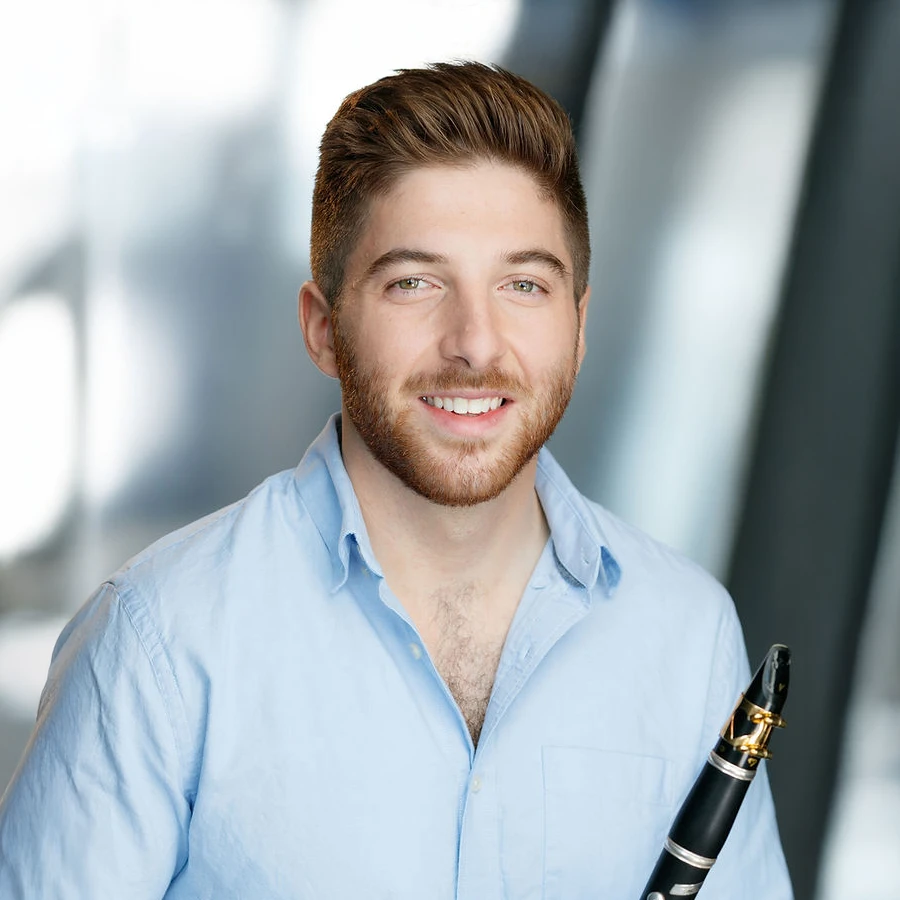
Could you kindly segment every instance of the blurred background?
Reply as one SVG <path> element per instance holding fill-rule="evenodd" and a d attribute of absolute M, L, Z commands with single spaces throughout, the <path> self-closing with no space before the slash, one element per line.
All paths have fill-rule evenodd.
<path fill-rule="evenodd" d="M 774 641 L 795 651 L 787 731 L 776 736 L 770 773 L 797 900 L 900 899 L 900 480 L 897 449 L 900 391 L 900 3 L 853 0 L 298 0 L 32 0 L 5 8 L 0 36 L 0 622 L 0 791 L 25 746 L 56 634 L 99 581 L 159 535 L 242 496 L 266 475 L 295 464 L 338 403 L 337 390 L 308 363 L 295 318 L 296 290 L 308 274 L 309 209 L 318 137 L 345 93 L 396 68 L 452 57 L 500 62 L 545 87 L 569 110 L 579 137 L 594 251 L 587 360 L 569 413 L 551 444 L 581 490 L 712 570 L 732 591 L 744 624 L 752 665 Z"/>

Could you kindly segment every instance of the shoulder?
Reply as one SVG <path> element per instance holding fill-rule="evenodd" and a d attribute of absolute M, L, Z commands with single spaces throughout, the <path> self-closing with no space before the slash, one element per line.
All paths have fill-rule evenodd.
<path fill-rule="evenodd" d="M 294 472 L 287 470 L 268 478 L 240 500 L 164 536 L 126 562 L 109 580 L 121 594 L 128 594 L 136 586 L 149 587 L 163 584 L 187 589 L 221 577 L 225 572 L 234 575 L 244 564 L 258 569 L 263 559 L 287 542 L 295 543 L 311 525 L 308 513 L 296 490 Z"/>
<path fill-rule="evenodd" d="M 687 592 L 692 596 L 714 604 L 731 604 L 730 598 L 725 589 L 717 579 L 696 562 L 684 554 L 623 520 L 599 504 L 584 498 L 585 508 L 589 510 L 611 552 L 619 563 L 623 571 L 623 581 L 632 588 L 651 589 L 673 600 Z"/>
<path fill-rule="evenodd" d="M 196 774 L 208 707 L 210 684 L 251 667 L 265 664 L 279 635 L 289 603 L 296 603 L 298 584 L 315 584 L 303 568 L 315 569 L 318 535 L 295 486 L 293 471 L 273 475 L 239 501 L 167 535 L 138 554 L 105 581 L 62 632 L 54 654 L 59 672 L 67 659 L 75 663 L 105 654 L 115 657 L 133 680 L 147 667 L 147 678 L 162 698 L 189 773 Z M 109 695 L 124 678 L 107 678 L 97 689 Z"/>
<path fill-rule="evenodd" d="M 127 576 L 136 577 L 144 570 L 157 566 L 175 564 L 186 556 L 194 556 L 216 551 L 238 539 L 243 542 L 252 541 L 258 527 L 287 524 L 291 520 L 301 521 L 305 512 L 296 495 L 293 470 L 286 470 L 269 477 L 240 500 L 186 525 L 162 537 L 133 557 L 117 572 L 115 577 Z"/>
<path fill-rule="evenodd" d="M 297 598 L 297 585 L 307 585 L 311 591 L 330 571 L 330 556 L 300 495 L 293 470 L 273 475 L 239 501 L 164 536 L 136 555 L 105 581 L 146 646 L 163 646 L 174 653 L 175 647 L 214 650 L 231 634 L 258 631 L 263 641 L 277 614 Z"/>
<path fill-rule="evenodd" d="M 699 753 L 706 753 L 750 676 L 740 620 L 729 592 L 716 578 L 690 558 L 627 523 L 594 502 L 585 501 L 621 567 L 621 579 L 607 606 L 606 617 L 619 626 L 619 635 L 642 661 L 641 674 L 633 674 L 634 682 L 641 682 L 645 671 L 655 675 L 643 684 L 646 693 L 670 709 L 678 709 L 686 727 L 682 734 L 688 741 L 684 751 L 689 759 L 691 746 Z"/>
<path fill-rule="evenodd" d="M 539 458 L 536 486 L 550 524 L 559 559 L 577 578 L 580 560 L 599 559 L 602 577 L 595 590 L 599 596 L 607 596 L 618 615 L 640 622 L 652 631 L 654 622 L 690 619 L 697 630 L 715 629 L 723 617 L 736 621 L 734 606 L 725 588 L 709 573 L 688 557 L 623 520 L 602 505 L 586 497 L 576 488 L 560 465 L 545 448 Z"/>
<path fill-rule="evenodd" d="M 605 545 L 613 555 L 621 570 L 619 582 L 609 601 L 610 613 L 641 647 L 644 654 L 665 662 L 669 673 L 684 672 L 694 679 L 713 683 L 712 693 L 723 693 L 713 705 L 716 716 L 734 700 L 735 691 L 748 672 L 742 629 L 734 603 L 728 591 L 713 575 L 685 555 L 623 520 L 597 503 L 584 498 L 584 508 L 593 519 Z"/>
<path fill-rule="evenodd" d="M 572 551 L 577 548 L 591 555 L 590 548 L 602 548 L 615 560 L 620 576 L 612 579 L 617 593 L 629 593 L 638 589 L 649 589 L 672 596 L 687 590 L 718 603 L 727 602 L 727 594 L 715 578 L 688 557 L 621 519 L 607 508 L 583 495 L 571 481 L 565 471 L 545 447 L 538 458 L 536 487 L 550 525 L 554 540 L 565 556 L 574 558 Z"/>

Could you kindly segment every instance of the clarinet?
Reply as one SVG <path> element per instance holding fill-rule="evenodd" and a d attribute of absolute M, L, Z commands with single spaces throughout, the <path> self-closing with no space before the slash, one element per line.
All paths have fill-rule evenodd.
<path fill-rule="evenodd" d="M 697 895 L 726 840 L 748 788 L 758 769 L 759 761 L 772 757 L 767 747 L 773 728 L 786 725 L 780 714 L 785 701 L 789 682 L 790 650 L 786 645 L 775 644 L 770 649 L 722 730 L 720 737 L 675 819 L 657 863 L 641 895 L 641 900 L 663 900 Z"/>

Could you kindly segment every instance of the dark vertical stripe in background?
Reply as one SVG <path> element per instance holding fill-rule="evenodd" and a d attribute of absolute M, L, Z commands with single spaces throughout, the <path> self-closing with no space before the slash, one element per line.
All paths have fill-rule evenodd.
<path fill-rule="evenodd" d="M 537 84 L 555 98 L 569 113 L 576 136 L 580 137 L 586 102 L 598 56 L 601 51 L 615 4 L 614 0 L 523 0 L 517 25 L 501 64 Z"/>
<path fill-rule="evenodd" d="M 824 834 L 832 804 L 843 725 L 891 477 L 900 415 L 900 66 L 900 4 L 845 0 L 821 103 L 770 360 L 743 513 L 732 558 L 729 586 L 738 603 L 752 660 L 776 637 L 794 648 L 792 695 L 786 712 L 791 732 L 774 749 L 778 759 L 769 769 L 779 811 L 779 820 L 798 900 L 813 897 Z"/>

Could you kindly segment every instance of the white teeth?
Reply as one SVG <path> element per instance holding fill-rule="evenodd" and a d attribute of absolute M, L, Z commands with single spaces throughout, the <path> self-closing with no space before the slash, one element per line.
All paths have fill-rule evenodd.
<path fill-rule="evenodd" d="M 465 398 L 458 398 L 425 396 L 424 399 L 427 404 L 460 415 L 478 415 L 499 408 L 503 401 L 501 397 L 489 397 L 469 399 Z"/>

